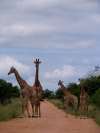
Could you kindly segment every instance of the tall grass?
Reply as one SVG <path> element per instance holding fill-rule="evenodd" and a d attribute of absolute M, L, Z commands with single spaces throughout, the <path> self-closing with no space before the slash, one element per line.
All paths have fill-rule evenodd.
<path fill-rule="evenodd" d="M 98 106 L 93 105 L 91 106 L 89 106 L 88 117 L 93 118 L 98 125 L 100 125 L 100 108 L 96 107 Z"/>
<path fill-rule="evenodd" d="M 100 125 L 100 108 L 98 108 L 98 107 L 94 105 L 90 105 L 89 108 L 88 114 L 86 115 L 90 118 L 93 118 L 98 125 Z M 64 109 L 64 105 L 62 101 L 57 99 L 50 99 L 52 100 L 48 100 L 60 109 L 63 109 L 65 112 L 73 115 L 78 116 L 80 115 L 80 112 L 78 111 L 72 110 L 74 109 L 70 108 L 66 109 L 68 110 Z"/>
<path fill-rule="evenodd" d="M 57 99 L 50 99 L 48 100 L 60 109 L 64 109 L 64 105 L 62 101 Z"/>
<path fill-rule="evenodd" d="M 21 104 L 19 99 L 13 99 L 10 101 L 12 102 L 6 105 L 0 105 L 0 121 L 5 121 L 10 119 L 15 118 L 21 114 Z"/>

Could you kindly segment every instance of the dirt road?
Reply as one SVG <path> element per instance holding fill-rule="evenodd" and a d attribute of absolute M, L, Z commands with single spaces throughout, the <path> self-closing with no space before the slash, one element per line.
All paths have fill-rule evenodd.
<path fill-rule="evenodd" d="M 19 118 L 5 122 L 1 122 L 0 125 L 0 133 L 100 133 L 100 127 L 98 127 L 94 121 L 90 119 L 83 119 L 75 118 L 74 116 L 66 115 L 63 111 L 58 109 L 53 105 L 50 103 L 46 101 L 44 102 L 43 102 L 41 106 L 42 112 L 42 117 L 40 118 Z"/>

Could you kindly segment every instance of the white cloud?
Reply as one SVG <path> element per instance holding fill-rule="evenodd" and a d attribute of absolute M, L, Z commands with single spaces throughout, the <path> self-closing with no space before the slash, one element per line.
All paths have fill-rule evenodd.
<path fill-rule="evenodd" d="M 100 14 L 98 13 L 94 15 L 93 18 L 97 23 L 98 24 L 100 24 Z"/>
<path fill-rule="evenodd" d="M 63 65 L 70 57 L 74 56 L 76 59 L 70 63 L 74 65 L 72 66 L 66 65 L 64 67 L 45 72 L 45 77 L 47 82 L 51 81 L 50 84 L 54 83 L 56 84 L 55 80 L 59 80 L 56 78 L 71 79 L 75 76 L 78 77 L 80 72 L 82 76 L 82 71 L 78 72 L 78 68 L 74 67 L 75 63 L 80 65 L 80 69 L 89 65 L 88 60 L 82 62 L 87 65 L 83 66 L 80 62 L 80 56 L 77 63 L 76 58 L 78 55 L 70 51 L 78 51 L 80 55 L 81 55 L 81 51 L 83 52 L 87 49 L 89 55 L 82 53 L 82 56 L 85 56 L 86 60 L 88 55 L 89 56 L 91 56 L 93 60 L 93 55 L 96 53 L 94 48 L 99 45 L 97 42 L 99 37 L 100 17 L 98 10 L 97 3 L 98 0 L 36 0 L 9 0 L 11 1 L 5 0 L 1 0 L 0 3 L 0 48 L 7 49 L 6 50 L 7 53 L 10 48 L 14 47 L 14 52 L 11 51 L 18 59 L 13 58 L 9 56 L 0 56 L 0 73 L 1 77 L 7 74 L 11 66 L 13 65 L 17 68 L 19 72 L 25 74 L 24 77 L 30 83 L 32 83 L 34 75 L 31 68 L 27 65 L 19 61 L 21 54 L 25 59 L 31 54 L 32 56 L 35 54 L 44 57 L 44 51 L 47 52 L 45 59 L 51 57 L 49 60 L 50 61 L 52 57 L 50 56 L 48 56 L 48 48 L 50 51 L 54 50 L 54 54 L 55 52 L 55 48 L 60 48 L 56 52 L 61 51 L 61 56 L 63 53 L 65 59 L 65 54 L 62 52 L 64 51 L 66 52 L 66 61 L 60 64 Z M 23 53 L 18 54 L 16 51 L 16 47 L 24 51 L 24 47 L 28 53 L 28 48 L 33 48 L 34 52 L 29 54 Z M 34 51 L 34 48 L 40 48 L 39 52 Z M 95 62 L 100 62 L 96 61 L 97 57 L 94 58 Z M 71 56 L 67 56 L 69 52 Z M 47 48 L 46 50 L 41 49 L 43 48 Z M 5 54 L 5 50 L 4 51 L 0 50 Z M 89 62 L 94 62 L 89 59 Z M 42 51 L 43 54 L 38 53 Z M 82 51 L 81 49 L 86 49 Z M 55 64 L 55 68 L 56 66 L 58 64 Z M 67 53 L 67 49 L 69 50 Z M 69 64 L 70 62 L 66 62 Z M 91 48 L 93 51 L 92 53 Z M 45 78 L 44 81 L 45 83 Z"/>
<path fill-rule="evenodd" d="M 76 68 L 72 67 L 74 66 L 68 65 L 63 66 L 60 70 L 59 68 L 56 69 L 45 73 L 45 78 L 50 79 L 54 79 L 57 78 L 55 79 L 61 78 L 59 79 L 64 78 L 68 78 L 74 76 L 76 74 L 77 74 Z"/>
<path fill-rule="evenodd" d="M 8 2 L 9 1 L 5 0 L 0 3 L 0 21 L 1 19 L 0 26 L 0 47 L 22 47 L 43 48 L 87 48 L 92 46 L 95 44 L 92 40 L 91 34 L 96 34 L 98 30 L 98 27 L 100 27 L 99 20 L 99 15 L 97 15 L 96 10 L 96 6 L 97 2 L 94 0 L 36 0 L 38 1 L 30 0 L 12 0 Z M 70 42 L 66 39 L 72 38 Z M 85 35 L 90 35 L 90 39 Z M 90 12 L 85 11 L 90 9 Z M 75 39 L 76 36 L 76 41 Z"/>
<path fill-rule="evenodd" d="M 31 85 L 33 85 L 35 80 L 34 77 L 35 75 L 28 77 L 27 82 Z"/>
<path fill-rule="evenodd" d="M 2 76 L 6 75 L 7 75 L 7 74 L 12 66 L 14 66 L 17 70 L 18 68 L 18 70 L 22 75 L 22 73 L 26 73 L 30 70 L 29 66 L 26 65 L 13 58 L 9 56 L 0 56 L 0 75 L 4 75 Z"/>
<path fill-rule="evenodd" d="M 29 8 L 33 8 L 32 7 L 39 10 L 42 9 L 52 7 L 56 7 L 56 6 L 69 8 L 74 9 L 81 9 L 85 8 L 86 9 L 90 9 L 98 4 L 96 3 L 98 2 L 91 0 L 37 0 L 39 1 L 30 0 L 26 1 L 28 0 L 20 0 L 22 1 L 18 1 L 17 4 L 18 8 L 20 5 L 20 7 L 25 9 Z"/>
<path fill-rule="evenodd" d="M 23 23 L 25 24 L 20 24 L 22 23 L 18 24 L 14 24 L 8 25 L 4 26 L 6 25 L 2 25 L 0 26 L 1 34 L 0 32 L 1 36 L 4 36 L 3 37 L 3 39 L 2 38 L 2 37 L 0 39 L 2 41 L 2 39 L 4 41 L 4 37 L 6 41 L 6 38 L 21 37 L 25 37 L 31 35 L 35 33 L 35 34 L 40 33 L 44 33 L 49 32 L 53 30 L 53 27 L 45 24 L 46 25 L 38 23 L 30 24 L 29 23 L 27 24 Z"/>
<path fill-rule="evenodd" d="M 95 46 L 95 41 L 91 40 L 87 40 L 87 41 L 78 42 L 76 45 L 76 47 L 83 48 L 90 48 L 94 46 Z"/>
<path fill-rule="evenodd" d="M 55 47 L 60 48 L 73 49 L 77 48 L 75 49 L 80 48 L 92 48 L 96 46 L 96 41 L 91 39 L 92 40 L 80 40 L 82 41 L 78 40 L 71 40 L 69 41 L 67 40 L 61 44 L 59 44 L 59 41 L 55 46 Z"/>

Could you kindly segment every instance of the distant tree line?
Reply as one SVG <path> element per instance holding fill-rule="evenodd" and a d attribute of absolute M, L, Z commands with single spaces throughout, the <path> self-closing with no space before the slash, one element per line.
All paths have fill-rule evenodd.
<path fill-rule="evenodd" d="M 13 86 L 11 83 L 4 81 L 6 80 L 0 79 L 0 103 L 3 104 L 8 103 L 9 102 L 11 98 L 19 97 L 20 94 L 19 89 L 17 86 Z"/>

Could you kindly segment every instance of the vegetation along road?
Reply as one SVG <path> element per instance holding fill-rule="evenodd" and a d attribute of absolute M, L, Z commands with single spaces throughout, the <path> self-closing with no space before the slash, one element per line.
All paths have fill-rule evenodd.
<path fill-rule="evenodd" d="M 52 104 L 46 101 L 43 101 L 41 107 L 42 113 L 42 117 L 40 118 L 19 118 L 4 122 L 0 122 L 0 132 L 3 133 L 36 133 L 100 133 L 100 127 L 91 119 L 83 119 L 77 118 L 74 116 L 68 115 L 66 114 L 61 110 L 57 108 Z"/>

